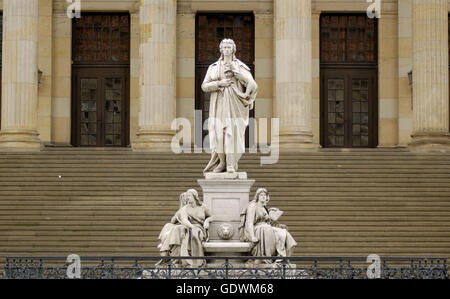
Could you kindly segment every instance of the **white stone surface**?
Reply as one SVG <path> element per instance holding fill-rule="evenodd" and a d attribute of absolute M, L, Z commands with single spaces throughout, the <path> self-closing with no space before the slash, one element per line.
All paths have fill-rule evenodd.
<path fill-rule="evenodd" d="M 217 173 L 207 172 L 209 173 L 204 173 L 205 179 L 210 180 L 216 180 L 243 179 L 247 179 L 247 173 L 245 172 L 238 172 L 230 173 L 226 172 L 222 173 Z"/>
<path fill-rule="evenodd" d="M 213 219 L 210 225 L 210 241 L 221 241 L 221 239 L 217 233 L 218 226 L 223 223 L 229 223 L 233 228 L 234 232 L 232 238 L 229 240 L 238 241 L 239 239 L 238 227 L 240 222 L 240 212 L 248 205 L 250 188 L 254 184 L 255 180 L 241 179 L 199 179 L 198 182 L 203 191 L 203 199 L 206 206 L 211 212 Z"/>
<path fill-rule="evenodd" d="M 246 242 L 204 242 L 203 244 L 205 252 L 210 253 L 216 253 L 220 252 L 227 253 L 244 253 L 249 252 L 251 247 L 250 243 Z"/>

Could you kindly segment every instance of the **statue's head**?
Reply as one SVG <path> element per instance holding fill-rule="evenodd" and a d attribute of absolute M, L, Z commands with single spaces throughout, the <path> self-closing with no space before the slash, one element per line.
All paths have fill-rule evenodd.
<path fill-rule="evenodd" d="M 221 59 L 223 59 L 223 56 L 227 54 L 223 52 L 227 50 L 227 48 L 230 48 L 231 53 L 229 53 L 233 56 L 233 60 L 235 58 L 236 48 L 235 42 L 231 39 L 223 39 L 220 44 L 219 47 L 221 55 Z"/>
<path fill-rule="evenodd" d="M 190 198 L 193 197 L 197 205 L 197 206 L 201 206 L 203 203 L 200 199 L 198 193 L 195 189 L 190 189 L 185 192 L 186 196 L 186 201 L 189 202 Z"/>
<path fill-rule="evenodd" d="M 255 202 L 260 202 L 264 204 L 264 205 L 269 202 L 270 198 L 269 194 L 267 190 L 268 189 L 262 188 L 258 188 L 255 194 L 254 198 Z"/>

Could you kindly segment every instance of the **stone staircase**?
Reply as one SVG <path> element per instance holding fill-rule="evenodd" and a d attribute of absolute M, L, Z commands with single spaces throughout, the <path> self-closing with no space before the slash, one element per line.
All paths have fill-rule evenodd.
<path fill-rule="evenodd" d="M 157 237 L 162 227 L 178 209 L 178 194 L 193 186 L 202 194 L 196 180 L 202 177 L 202 170 L 209 159 L 209 154 L 171 154 L 137 153 L 127 149 L 113 149 L 47 148 L 40 152 L 0 152 L 0 270 L 2 270 L 6 256 L 66 256 L 73 253 L 83 256 L 157 256 Z M 260 155 L 246 154 L 240 164 L 240 170 L 248 172 L 248 177 L 257 180 L 251 191 L 251 198 L 257 187 L 267 187 L 271 197 L 269 204 L 285 211 L 280 221 L 286 224 L 299 244 L 295 255 L 302 256 L 366 256 L 373 253 L 382 256 L 437 256 L 450 257 L 450 153 L 416 153 L 403 149 L 382 149 L 340 150 L 323 149 L 295 154 L 282 154 L 277 164 L 260 166 Z"/>

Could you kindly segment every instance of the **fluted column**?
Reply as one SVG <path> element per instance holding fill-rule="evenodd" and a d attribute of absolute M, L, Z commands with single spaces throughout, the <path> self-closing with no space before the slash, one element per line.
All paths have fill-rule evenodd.
<path fill-rule="evenodd" d="M 413 132 L 412 136 L 413 140 L 410 144 L 411 147 L 448 147 L 450 144 L 449 129 L 449 99 L 448 56 L 448 0 L 413 0 Z"/>
<path fill-rule="evenodd" d="M 2 114 L 0 138 L 0 147 L 17 148 L 40 148 L 40 141 L 38 137 L 37 126 L 38 92 L 37 76 L 38 68 L 37 64 L 38 52 L 38 0 L 3 0 L 3 46 L 2 69 Z"/>
<path fill-rule="evenodd" d="M 275 89 L 276 107 L 276 115 L 280 120 L 280 147 L 283 149 L 295 149 L 313 146 L 313 136 L 311 127 L 312 79 L 312 51 L 311 47 L 312 43 L 311 30 L 311 0 L 283 0 L 281 1 L 274 1 L 275 17 L 275 49 L 276 85 Z"/>
<path fill-rule="evenodd" d="M 140 98 L 139 129 L 133 145 L 133 150 L 170 151 L 170 143 L 174 134 L 170 126 L 176 115 L 175 78 L 176 74 L 175 64 L 176 60 L 176 0 L 141 0 L 140 13 L 140 77 L 139 81 L 140 87 Z"/>

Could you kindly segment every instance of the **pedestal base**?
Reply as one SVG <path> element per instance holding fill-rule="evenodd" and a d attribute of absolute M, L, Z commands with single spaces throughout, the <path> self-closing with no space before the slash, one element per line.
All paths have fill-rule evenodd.
<path fill-rule="evenodd" d="M 249 256 L 250 254 L 251 247 L 250 243 L 246 242 L 222 242 L 216 241 L 218 242 L 204 242 L 203 245 L 206 256 L 229 257 L 242 256 Z M 220 264 L 223 260 L 219 261 L 219 260 L 210 259 L 207 264 Z M 230 259 L 229 261 L 234 264 L 238 263 L 242 263 L 242 259 Z"/>
<path fill-rule="evenodd" d="M 210 175 L 216 179 L 211 179 L 207 174 L 207 179 L 199 179 L 198 182 L 203 191 L 204 203 L 213 216 L 213 220 L 210 225 L 210 241 L 232 241 L 239 242 L 239 233 L 238 228 L 241 220 L 240 213 L 248 206 L 250 189 L 256 180 L 239 179 L 240 173 L 231 173 L 238 177 L 234 179 L 220 179 L 221 176 L 227 176 L 227 173 L 219 173 Z"/>

